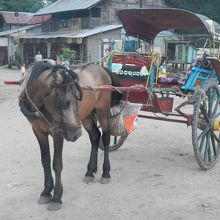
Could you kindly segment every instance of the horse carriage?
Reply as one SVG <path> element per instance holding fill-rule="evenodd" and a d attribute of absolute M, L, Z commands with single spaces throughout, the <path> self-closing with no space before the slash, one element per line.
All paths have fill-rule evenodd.
<path fill-rule="evenodd" d="M 212 168 L 216 164 L 220 150 L 219 134 L 220 128 L 220 92 L 219 88 L 220 66 L 220 62 L 217 58 L 219 54 L 219 35 L 213 32 L 213 29 L 208 19 L 192 13 L 188 11 L 179 9 L 125 9 L 118 12 L 120 19 L 127 34 L 145 41 L 152 42 L 158 33 L 168 29 L 183 30 L 188 29 L 195 30 L 199 30 L 201 36 L 197 35 L 197 41 L 203 37 L 205 42 L 204 49 L 209 44 L 209 54 L 204 53 L 202 57 L 194 60 L 187 71 L 181 73 L 181 77 L 177 78 L 170 76 L 160 68 L 161 60 L 160 54 L 156 52 L 140 53 L 142 52 L 113 52 L 106 56 L 103 65 L 112 71 L 112 75 L 119 81 L 119 87 L 111 89 L 114 91 L 120 91 L 124 94 L 124 99 L 133 103 L 142 103 L 142 108 L 138 117 L 158 120 L 182 123 L 192 127 L 192 142 L 196 160 L 201 168 L 205 170 Z M 112 136 L 113 143 L 110 146 L 110 151 L 116 150 L 123 144 L 128 135 L 121 136 Z M 184 101 L 173 110 L 174 97 L 182 97 Z M 187 113 L 181 110 L 188 106 L 193 106 L 192 111 Z M 149 112 L 157 115 L 148 114 Z"/>
<path fill-rule="evenodd" d="M 110 169 L 109 150 L 114 150 L 120 147 L 126 139 L 129 132 L 111 136 L 114 144 L 110 146 L 110 121 L 109 114 L 112 101 L 123 101 L 122 110 L 127 103 L 136 103 L 142 110 L 138 117 L 167 121 L 185 123 L 192 126 L 192 140 L 195 156 L 201 168 L 205 170 L 212 168 L 216 164 L 220 151 L 219 133 L 220 129 L 220 91 L 219 87 L 220 73 L 220 63 L 217 58 L 205 55 L 201 58 L 194 61 L 186 74 L 181 78 L 169 77 L 160 66 L 161 60 L 160 54 L 155 52 L 141 53 L 131 52 L 133 53 L 111 53 L 104 61 L 104 68 L 94 64 L 90 64 L 68 68 L 57 64 L 51 60 L 47 60 L 36 62 L 25 77 L 19 97 L 20 110 L 29 121 L 40 146 L 42 164 L 44 172 L 44 187 L 38 201 L 41 205 L 49 203 L 48 209 L 53 211 L 61 209 L 63 189 L 61 178 L 61 173 L 63 168 L 62 155 L 64 140 L 75 142 L 82 134 L 82 124 L 89 135 L 91 146 L 91 152 L 84 179 L 87 183 L 93 181 L 98 168 L 97 164 L 98 158 L 98 146 L 104 150 L 103 172 L 100 183 L 108 183 L 110 179 Z M 165 9 L 131 9 L 119 11 L 119 16 L 127 33 L 128 34 L 150 42 L 154 39 L 159 32 L 169 29 L 197 29 L 205 31 L 207 38 L 205 42 L 206 46 L 210 42 L 209 50 L 215 53 L 219 35 L 213 33 L 213 29 L 198 16 L 185 10 L 163 8 Z M 53 167 L 55 174 L 55 182 L 52 178 L 49 139 L 49 134 L 53 139 L 54 152 Z M 174 110 L 174 97 L 185 98 Z M 186 106 L 193 106 L 193 110 L 189 113 L 182 110 Z M 94 119 L 94 112 L 101 128 L 102 133 Z M 145 113 L 161 114 L 155 117 Z M 107 72 L 111 72 L 112 81 Z M 120 115 L 122 111 L 118 112 L 115 116 Z M 111 95 L 114 91 L 116 96 Z M 116 79 L 117 85 L 113 80 Z"/>

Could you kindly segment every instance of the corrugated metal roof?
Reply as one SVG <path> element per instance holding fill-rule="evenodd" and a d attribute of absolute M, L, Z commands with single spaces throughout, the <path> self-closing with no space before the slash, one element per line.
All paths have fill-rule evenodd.
<path fill-rule="evenodd" d="M 104 25 L 106 26 L 101 26 L 91 29 L 87 29 L 76 31 L 57 32 L 44 33 L 38 34 L 26 34 L 21 36 L 20 38 L 38 39 L 45 38 L 43 39 L 56 38 L 83 38 L 100 33 L 116 29 L 121 28 L 122 28 L 122 25 Z"/>
<path fill-rule="evenodd" d="M 37 15 L 50 14 L 54 13 L 68 11 L 80 10 L 84 10 L 89 8 L 102 1 L 103 0 L 59 0 L 41 9 L 34 14 Z"/>
<path fill-rule="evenodd" d="M 40 25 L 41 24 L 38 24 L 34 25 L 30 25 L 17 28 L 10 30 L 0 32 L 0 37 L 7 36 L 11 35 L 16 34 L 19 32 L 19 33 L 32 28 Z"/>
<path fill-rule="evenodd" d="M 35 24 L 40 24 L 45 22 L 51 19 L 52 16 L 50 15 L 44 15 L 40 16 L 36 16 L 32 17 L 30 21 L 29 22 L 30 25 Z"/>
<path fill-rule="evenodd" d="M 15 12 L 11 12 L 1 11 L 0 14 L 4 19 L 7 24 L 28 24 L 28 23 L 33 16 L 35 14 L 31 13 L 21 12 L 17 12 L 18 16 L 16 18 L 15 14 L 16 14 Z"/>

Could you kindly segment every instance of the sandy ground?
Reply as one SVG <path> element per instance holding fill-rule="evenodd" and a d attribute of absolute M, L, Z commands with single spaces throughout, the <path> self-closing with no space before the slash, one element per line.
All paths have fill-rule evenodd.
<path fill-rule="evenodd" d="M 64 193 L 62 210 L 55 212 L 49 212 L 44 205 L 38 205 L 37 200 L 43 186 L 43 174 L 40 159 L 39 147 L 28 122 L 19 111 L 17 96 L 20 87 L 16 85 L 5 85 L 2 80 L 15 80 L 21 78 L 19 71 L 0 68 L 0 75 L 0 150 L 0 174 L 0 220 L 25 220 L 29 219 L 40 220 L 75 220 L 88 220 L 92 219 L 99 220 L 173 220 L 181 219 L 188 220 L 220 220 L 220 162 L 211 170 L 206 172 L 200 170 L 194 158 L 191 142 L 191 128 L 187 128 L 186 125 L 142 119 L 140 121 L 139 128 L 133 133 L 119 150 L 111 153 L 111 182 L 106 185 L 95 183 L 87 185 L 82 180 L 85 173 L 90 151 L 89 139 L 86 133 L 75 143 L 65 142 L 63 158 L 64 162 L 63 179 Z M 97 175 L 97 181 L 100 177 L 103 158 L 103 151 L 99 152 L 99 171 Z"/>

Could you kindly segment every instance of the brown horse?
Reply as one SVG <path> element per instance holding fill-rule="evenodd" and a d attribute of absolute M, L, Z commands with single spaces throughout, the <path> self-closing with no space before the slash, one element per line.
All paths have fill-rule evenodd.
<path fill-rule="evenodd" d="M 110 170 L 109 153 L 108 149 L 110 140 L 109 125 L 109 114 L 111 99 L 111 93 L 106 91 L 82 90 L 79 85 L 86 85 L 94 87 L 105 85 L 112 85 L 111 79 L 107 72 L 102 68 L 93 64 L 89 64 L 75 69 L 74 71 L 59 65 L 52 64 L 49 60 L 36 62 L 24 82 L 23 88 L 19 97 L 19 104 L 22 112 L 28 119 L 32 126 L 33 131 L 39 143 L 41 152 L 41 159 L 44 172 L 44 188 L 38 201 L 41 204 L 49 203 L 48 210 L 57 210 L 61 208 L 63 189 L 61 181 L 61 172 L 63 167 L 62 158 L 63 142 L 64 138 L 68 141 L 75 141 L 81 136 L 81 123 L 88 133 L 91 143 L 91 153 L 84 180 L 87 182 L 93 181 L 97 168 L 97 162 L 98 148 L 101 134 L 93 118 L 94 113 L 102 129 L 102 140 L 104 147 L 104 153 L 103 174 L 100 183 L 108 183 L 110 178 Z M 49 143 L 48 138 L 49 134 L 53 137 L 54 147 L 53 168 L 55 172 L 55 185 L 51 173 L 51 162 L 49 150 Z M 50 193 L 54 190 L 53 197 Z"/>

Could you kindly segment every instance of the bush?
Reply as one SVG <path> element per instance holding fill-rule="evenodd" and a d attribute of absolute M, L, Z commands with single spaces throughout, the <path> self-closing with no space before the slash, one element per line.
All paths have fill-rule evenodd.
<path fill-rule="evenodd" d="M 73 63 L 74 59 L 75 61 L 76 55 L 76 51 L 74 50 L 69 49 L 71 48 L 63 48 L 62 50 L 62 54 L 65 60 L 68 60 L 70 64 Z"/>
<path fill-rule="evenodd" d="M 8 66 L 9 69 L 11 69 L 13 65 L 12 63 L 9 63 Z"/>

